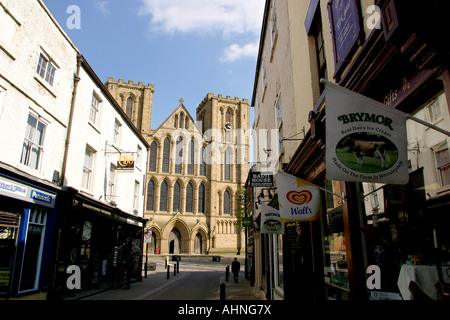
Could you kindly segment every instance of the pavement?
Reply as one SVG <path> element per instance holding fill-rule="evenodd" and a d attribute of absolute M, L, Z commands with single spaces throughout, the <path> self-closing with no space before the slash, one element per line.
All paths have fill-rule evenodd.
<path fill-rule="evenodd" d="M 168 280 L 165 265 L 165 256 L 149 256 L 149 262 L 156 262 L 156 270 L 148 270 L 146 279 L 144 271 L 142 281 L 132 281 L 130 289 L 123 288 L 112 288 L 108 283 L 95 289 L 78 292 L 69 297 L 64 298 L 64 300 L 142 300 L 154 293 L 182 279 L 186 273 L 181 270 L 178 274 L 174 275 L 171 268 Z M 185 256 L 181 255 L 180 267 L 187 268 L 203 267 L 204 268 L 218 268 L 224 271 L 217 287 L 216 293 L 207 300 L 220 300 L 220 284 L 225 283 L 225 300 L 266 300 L 263 291 L 251 286 L 249 280 L 245 279 L 243 268 L 244 264 L 243 257 L 236 256 L 241 263 L 241 270 L 238 283 L 234 283 L 233 277 L 231 273 L 231 263 L 234 259 L 235 255 L 220 255 L 220 261 L 212 263 L 212 256 Z M 230 267 L 230 275 L 228 281 L 226 281 L 225 271 L 228 264 Z M 175 262 L 170 259 L 169 264 L 173 266 Z"/>

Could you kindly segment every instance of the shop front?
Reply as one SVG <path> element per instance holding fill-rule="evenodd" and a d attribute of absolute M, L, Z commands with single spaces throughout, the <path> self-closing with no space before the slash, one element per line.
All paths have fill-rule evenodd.
<path fill-rule="evenodd" d="M 52 282 L 51 299 L 60 299 L 85 290 L 109 287 L 120 287 L 126 284 L 126 272 L 130 269 L 132 281 L 141 280 L 143 234 L 145 219 L 125 213 L 117 208 L 102 203 L 82 194 L 71 188 L 66 187 L 60 209 L 61 214 L 58 219 L 55 240 L 54 263 L 52 273 L 53 277 Z M 80 273 L 80 288 L 68 288 L 67 280 L 71 274 L 67 271 L 70 266 L 76 266 Z"/>
<path fill-rule="evenodd" d="M 57 195 L 57 190 L 42 182 L 28 178 L 15 172 L 2 169 L 0 175 L 0 299 L 46 299 L 49 283 L 48 272 L 49 274 L 55 218 L 55 206 Z"/>

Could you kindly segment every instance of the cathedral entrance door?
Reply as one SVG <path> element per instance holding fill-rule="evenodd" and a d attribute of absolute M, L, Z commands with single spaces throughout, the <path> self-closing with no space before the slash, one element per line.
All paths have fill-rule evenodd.
<path fill-rule="evenodd" d="M 196 237 L 195 238 L 194 249 L 194 253 L 197 254 L 201 254 L 202 252 L 202 242 L 201 235 L 197 233 Z"/>
<path fill-rule="evenodd" d="M 168 239 L 169 243 L 169 254 L 178 254 L 180 253 L 181 243 L 181 235 L 179 231 L 176 228 L 171 231 L 171 232 Z"/>

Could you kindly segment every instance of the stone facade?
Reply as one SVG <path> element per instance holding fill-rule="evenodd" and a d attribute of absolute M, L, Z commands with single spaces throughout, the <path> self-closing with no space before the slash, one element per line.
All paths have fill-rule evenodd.
<path fill-rule="evenodd" d="M 126 100 L 130 97 L 136 101 L 144 102 L 132 114 L 132 121 L 137 124 L 150 146 L 149 159 L 147 170 L 147 189 L 145 199 L 145 216 L 149 221 L 146 227 L 152 231 L 152 241 L 149 247 L 149 253 L 162 254 L 205 254 L 218 253 L 226 251 L 235 252 L 244 247 L 244 235 L 239 225 L 236 211 L 239 188 L 243 187 L 248 172 L 250 111 L 248 100 L 209 93 L 197 108 L 197 121 L 190 115 L 181 98 L 179 105 L 165 121 L 156 129 L 151 129 L 150 124 L 154 86 L 145 86 L 141 83 L 135 85 L 131 80 L 127 83 L 109 78 L 106 86 L 126 111 Z"/>

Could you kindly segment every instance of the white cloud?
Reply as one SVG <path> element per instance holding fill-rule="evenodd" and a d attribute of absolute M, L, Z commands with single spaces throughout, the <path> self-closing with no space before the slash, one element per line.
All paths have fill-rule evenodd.
<path fill-rule="evenodd" d="M 96 0 L 94 3 L 94 6 L 101 12 L 103 16 L 109 16 L 111 13 L 109 9 L 108 10 L 107 5 L 109 5 L 109 1 L 101 0 L 100 1 Z"/>
<path fill-rule="evenodd" d="M 259 42 L 254 42 L 256 43 L 251 43 L 241 46 L 237 44 L 233 44 L 227 47 L 220 58 L 220 61 L 225 62 L 231 62 L 235 61 L 244 57 L 252 57 L 256 58 L 258 53 L 258 48 Z"/>
<path fill-rule="evenodd" d="M 143 4 L 139 10 L 139 15 L 151 15 L 150 23 L 152 31 L 157 32 L 163 32 L 171 34 L 179 32 L 182 33 L 222 33 L 223 35 L 238 34 L 259 34 L 260 32 L 265 1 L 263 0 L 142 0 Z"/>

